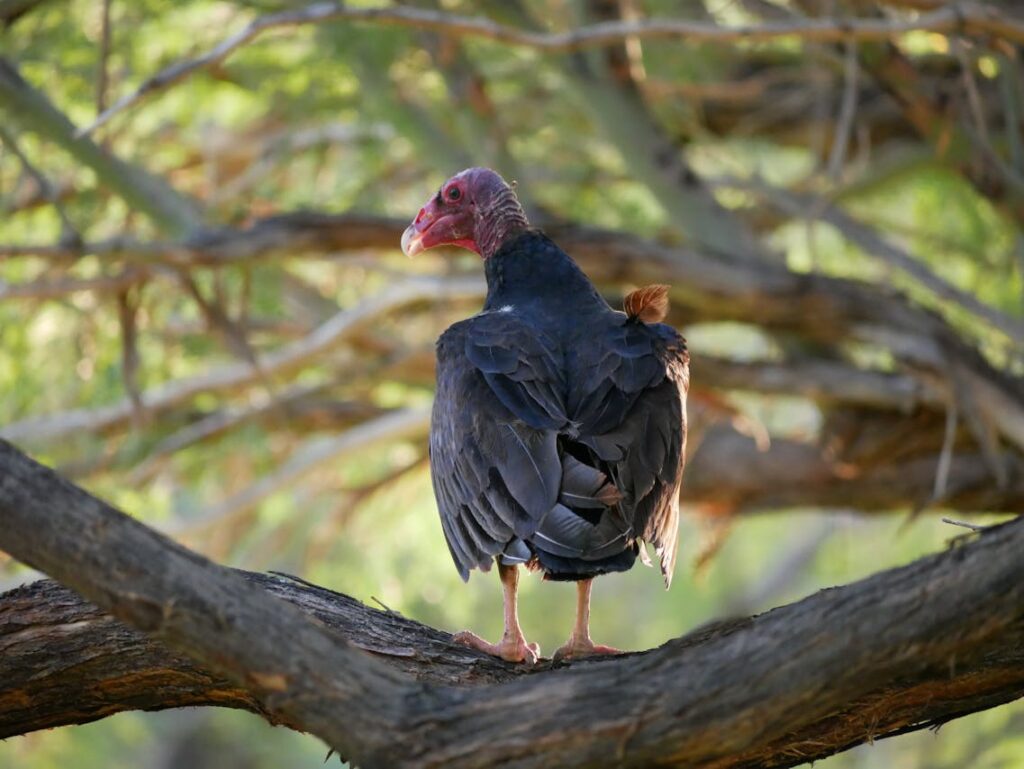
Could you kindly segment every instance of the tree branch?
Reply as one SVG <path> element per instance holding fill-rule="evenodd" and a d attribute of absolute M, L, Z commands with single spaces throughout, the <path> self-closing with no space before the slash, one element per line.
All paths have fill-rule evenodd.
<path fill-rule="evenodd" d="M 1024 320 L 1010 316 L 978 299 L 974 294 L 956 287 L 934 272 L 923 260 L 916 257 L 872 227 L 818 196 L 796 193 L 767 184 L 760 180 L 720 179 L 715 181 L 715 186 L 732 187 L 752 192 L 767 206 L 796 217 L 807 216 L 831 225 L 845 238 L 872 256 L 877 258 L 927 289 L 940 299 L 955 303 L 968 312 L 1002 332 L 1015 342 L 1024 339 Z"/>
<path fill-rule="evenodd" d="M 691 244 L 712 253 L 729 253 L 736 257 L 753 260 L 772 260 L 772 253 L 759 242 L 755 232 L 737 214 L 721 204 L 696 172 L 684 154 L 684 148 L 671 138 L 644 100 L 643 95 L 622 61 L 625 55 L 617 45 L 601 56 L 596 52 L 588 56 L 581 53 L 562 59 L 562 71 L 582 97 L 582 103 L 593 116 L 606 138 L 614 144 L 631 169 L 631 173 L 648 187 L 665 211 L 669 224 Z M 600 1 L 595 14 L 602 24 L 620 23 L 609 17 L 612 9 Z"/>
<path fill-rule="evenodd" d="M 24 80 L 11 62 L 0 56 L 0 115 L 12 125 L 31 131 L 63 148 L 77 160 L 94 171 L 99 179 L 136 209 L 145 213 L 162 228 L 173 235 L 181 236 L 199 229 L 201 222 L 195 203 L 172 189 L 165 181 L 115 157 L 89 139 L 75 135 L 75 128 L 68 118 L 51 104 L 45 95 L 33 88 Z"/>
<path fill-rule="evenodd" d="M 0 444 L 0 548 L 53 575 L 147 635 L 131 632 L 48 581 L 14 591 L 0 600 L 0 735 L 97 718 L 122 709 L 206 703 L 244 708 L 320 736 L 361 766 L 430 767 L 650 766 L 787 767 L 829 755 L 862 742 L 933 725 L 1022 696 L 1024 685 L 1024 519 L 986 530 L 969 543 L 753 618 L 722 623 L 641 654 L 526 672 L 449 644 L 447 635 L 322 590 L 223 569 L 172 543 L 37 465 L 6 444 Z M 586 724 L 576 717 L 571 703 L 588 702 Z"/>
<path fill-rule="evenodd" d="M 865 70 L 883 90 L 887 91 L 902 112 L 907 124 L 911 125 L 925 143 L 932 146 L 945 165 L 953 167 L 974 186 L 976 190 L 1019 226 L 1024 220 L 1024 185 L 1018 172 L 1005 162 L 959 115 L 967 110 L 953 108 L 949 93 L 933 94 L 907 55 L 896 47 L 871 44 L 860 49 L 860 60 Z M 1019 126 L 1012 126 L 1012 132 L 1019 132 Z"/>
<path fill-rule="evenodd" d="M 995 370 L 949 323 L 895 293 L 857 281 L 815 274 L 798 274 L 781 265 L 738 259 L 665 245 L 624 233 L 554 224 L 547 232 L 578 260 L 590 276 L 600 283 L 673 281 L 673 302 L 684 307 L 687 322 L 728 319 L 750 322 L 769 329 L 798 331 L 811 340 L 834 343 L 853 339 L 883 346 L 902 362 L 934 403 L 936 389 L 945 389 L 951 368 L 964 369 L 968 390 L 999 431 L 1018 446 L 1024 447 L 1024 381 Z M 224 230 L 179 242 L 147 243 L 135 254 L 140 263 L 228 264 L 277 254 L 394 247 L 406 222 L 374 216 L 298 213 L 267 218 L 244 230 Z M 439 290 L 419 284 L 394 287 L 359 307 L 344 311 L 304 340 L 299 340 L 264 356 L 261 362 L 266 372 L 296 368 L 341 339 L 357 321 L 411 302 L 442 296 L 473 297 L 484 290 L 479 280 L 461 279 L 457 282 L 438 282 Z M 65 435 L 77 430 L 102 430 L 131 420 L 132 404 L 127 400 L 110 406 L 78 409 L 54 416 L 32 418 L 8 424 L 0 433 L 9 440 L 34 440 Z M 202 392 L 250 384 L 254 379 L 251 366 L 224 366 L 194 379 L 164 384 L 145 396 L 147 409 L 171 408 Z M 114 240 L 97 253 L 115 253 L 132 247 Z M 74 258 L 74 250 L 55 246 L 54 256 Z"/>
<path fill-rule="evenodd" d="M 320 2 L 295 10 L 289 10 L 258 17 L 241 30 L 200 56 L 175 63 L 148 79 L 135 91 L 119 100 L 79 132 L 80 136 L 91 133 L 119 113 L 134 106 L 148 96 L 165 89 L 201 70 L 221 63 L 239 48 L 271 29 L 341 20 L 407 27 L 457 38 L 476 38 L 559 53 L 599 47 L 619 42 L 628 37 L 683 40 L 689 42 L 727 43 L 744 42 L 751 43 L 793 38 L 808 42 L 883 41 L 910 31 L 961 32 L 999 36 L 1016 43 L 1024 42 L 1024 22 L 983 3 L 957 3 L 906 19 L 801 19 L 731 27 L 724 27 L 711 23 L 669 19 L 606 22 L 559 33 L 534 32 L 496 23 L 486 18 L 474 18 L 414 7 L 356 8 L 333 2 Z"/>
<path fill-rule="evenodd" d="M 204 705 L 245 709 L 275 721 L 253 693 L 123 624 L 58 583 L 44 579 L 0 595 L 0 739 L 57 726 L 86 723 L 126 710 L 151 710 Z M 528 672 L 526 668 L 483 656 L 452 642 L 450 635 L 395 614 L 370 608 L 347 596 L 270 575 L 239 572 L 249 582 L 293 604 L 345 638 L 353 646 L 373 654 L 394 668 L 427 682 L 444 685 L 476 685 L 510 680 Z"/>
<path fill-rule="evenodd" d="M 812 507 L 850 508 L 865 512 L 924 509 L 937 504 L 963 510 L 1024 512 L 1024 460 L 1009 452 L 998 455 L 1007 476 L 1002 487 L 994 482 L 988 460 L 975 449 L 958 451 L 950 464 L 946 493 L 939 499 L 934 499 L 934 485 L 940 458 L 939 449 L 906 457 L 888 456 L 884 462 L 844 461 L 812 443 L 776 437 L 767 449 L 759 447 L 755 439 L 723 424 L 708 431 L 687 463 L 683 495 L 684 501 L 710 511 L 727 514 Z"/>
<path fill-rule="evenodd" d="M 5 29 L 10 27 L 20 19 L 48 0 L 0 0 L 0 23 Z"/>
<path fill-rule="evenodd" d="M 460 297 L 482 295 L 483 282 L 475 278 L 442 280 L 421 277 L 394 285 L 354 307 L 342 310 L 307 336 L 264 355 L 258 369 L 245 362 L 226 364 L 195 377 L 169 382 L 143 394 L 142 400 L 148 414 L 157 414 L 179 405 L 204 392 L 242 388 L 260 382 L 261 375 L 270 377 L 298 369 L 353 335 L 374 319 L 403 306 L 430 299 L 454 299 Z M 129 422 L 134 414 L 134 405 L 129 397 L 117 403 L 94 409 L 80 409 L 9 424 L 0 431 L 4 438 L 11 440 L 33 440 L 59 437 L 81 430 L 101 432 Z"/>
<path fill-rule="evenodd" d="M 382 765 L 376 757 L 386 751 L 387 734 L 375 731 L 381 722 L 393 721 L 401 711 L 401 702 L 408 692 L 408 679 L 343 641 L 310 616 L 252 586 L 241 577 L 198 556 L 94 498 L 16 451 L 11 445 L 0 442 L 0 515 L 5 519 L 0 546 L 15 557 L 46 572 L 123 620 L 191 657 L 212 665 L 212 670 L 252 690 L 275 719 L 303 725 L 326 740 L 336 751 L 365 765 Z"/>

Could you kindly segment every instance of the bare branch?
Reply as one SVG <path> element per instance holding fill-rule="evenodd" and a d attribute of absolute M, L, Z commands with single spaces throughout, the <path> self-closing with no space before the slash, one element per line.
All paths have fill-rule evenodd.
<path fill-rule="evenodd" d="M 28 84 L 10 61 L 0 56 L 0 118 L 8 125 L 32 132 L 63 148 L 83 165 L 92 169 L 103 183 L 138 210 L 147 214 L 161 227 L 173 235 L 181 236 L 199 230 L 201 222 L 195 202 L 174 190 L 163 180 L 112 155 L 87 138 L 75 137 L 75 128 L 71 121 L 50 102 L 46 96 Z"/>
<path fill-rule="evenodd" d="M 247 363 L 227 364 L 192 378 L 166 383 L 143 394 L 142 400 L 148 413 L 158 414 L 189 400 L 200 393 L 236 389 L 260 382 L 260 372 L 271 377 L 301 368 L 352 336 L 372 320 L 395 309 L 418 302 L 482 296 L 484 292 L 483 281 L 477 278 L 447 279 L 415 278 L 401 284 L 394 285 L 354 307 L 341 311 L 306 337 L 262 356 L 259 372 Z M 94 409 L 79 409 L 52 416 L 33 418 L 9 424 L 0 430 L 0 435 L 9 440 L 31 441 L 68 435 L 80 431 L 103 431 L 128 422 L 134 413 L 130 398 L 118 403 Z"/>
<path fill-rule="evenodd" d="M 962 510 L 1024 512 L 1024 460 L 1010 453 L 1001 454 L 999 460 L 1006 464 L 1008 479 L 1003 489 L 994 482 L 988 460 L 977 450 L 959 451 L 950 463 L 945 496 L 936 503 L 933 498 L 934 482 L 940 449 L 906 458 L 894 457 L 880 463 L 844 461 L 819 445 L 775 436 L 767 450 L 759 447 L 755 439 L 726 425 L 717 425 L 709 429 L 687 463 L 683 499 L 699 508 L 722 514 L 798 508 L 854 508 L 861 512 L 925 509 L 934 504 Z"/>
<path fill-rule="evenodd" d="M 837 125 L 827 166 L 828 176 L 833 180 L 839 179 L 845 162 L 853 124 L 856 116 L 859 67 L 855 41 L 847 39 L 845 43 L 844 72 L 844 90 L 839 114 L 836 121 Z"/>
<path fill-rule="evenodd" d="M 271 495 L 300 481 L 304 476 L 327 462 L 334 463 L 354 454 L 369 450 L 379 443 L 421 436 L 426 433 L 430 422 L 430 408 L 406 408 L 392 411 L 358 425 L 336 436 L 313 438 L 300 446 L 272 472 L 262 477 L 249 487 L 219 504 L 200 517 L 181 521 L 168 532 L 172 534 L 196 531 L 246 512 Z"/>
<path fill-rule="evenodd" d="M 259 17 L 203 55 L 174 64 L 148 79 L 135 91 L 119 100 L 78 133 L 81 137 L 94 131 L 119 113 L 201 70 L 221 63 L 236 50 L 271 29 L 341 20 L 414 28 L 458 38 L 476 38 L 559 53 L 604 46 L 631 37 L 649 39 L 675 39 L 690 42 L 727 43 L 744 42 L 753 43 L 792 38 L 808 42 L 840 42 L 848 40 L 883 41 L 910 31 L 988 33 L 1018 43 L 1024 42 L 1024 22 L 983 3 L 959 3 L 905 19 L 806 19 L 729 27 L 709 23 L 664 19 L 649 19 L 605 22 L 560 33 L 533 32 L 496 23 L 488 19 L 462 16 L 415 7 L 355 8 L 332 2 L 320 2 L 295 10 L 290 10 Z"/>
<path fill-rule="evenodd" d="M 693 633 L 650 652 L 527 672 L 479 656 L 483 683 L 465 686 L 466 650 L 445 647 L 445 635 L 318 589 L 240 574 L 215 565 L 156 534 L 0 443 L 0 547 L 55 576 L 151 639 L 127 631 L 48 582 L 11 593 L 0 602 L 0 735 L 90 719 L 127 708 L 193 704 L 240 706 L 320 736 L 349 760 L 365 767 L 564 767 L 716 766 L 720 767 L 791 766 L 833 754 L 862 742 L 943 722 L 1024 695 L 1024 519 L 988 529 L 954 549 L 749 619 L 727 622 Z M 75 660 L 87 648 L 91 664 L 51 665 L 53 655 Z M 591 706 L 582 723 L 571 705 L 582 700 Z"/>
<path fill-rule="evenodd" d="M 109 58 L 111 47 L 112 32 L 111 27 L 111 0 L 101 0 L 101 36 L 99 58 L 97 65 L 96 102 L 97 113 L 101 114 L 106 109 L 107 101 L 107 92 L 109 81 Z"/>
<path fill-rule="evenodd" d="M 749 390 L 754 392 L 799 395 L 825 403 L 857 404 L 890 409 L 907 414 L 920 406 L 943 408 L 945 393 L 933 384 L 904 374 L 893 374 L 862 369 L 835 361 L 818 360 L 754 361 L 737 361 L 713 356 L 701 355 L 699 360 L 701 379 L 693 383 L 692 387 L 734 390 Z"/>
<path fill-rule="evenodd" d="M 0 0 L 0 23 L 5 29 L 11 26 L 21 18 L 32 11 L 37 7 L 48 1 L 46 0 Z"/>
<path fill-rule="evenodd" d="M 81 239 L 79 233 L 68 217 L 54 186 L 34 165 L 24 153 L 12 132 L 0 125 L 0 144 L 6 145 L 19 161 L 38 186 L 41 196 L 52 205 L 61 221 L 62 228 L 61 241 L 71 245 L 81 244 Z"/>
<path fill-rule="evenodd" d="M 9 284 L 0 280 L 0 301 L 9 299 L 40 300 L 61 298 L 78 292 L 113 293 L 121 292 L 145 282 L 152 276 L 152 269 L 144 267 L 129 267 L 117 273 L 90 278 L 46 278 L 19 284 Z"/>
<path fill-rule="evenodd" d="M 988 527 L 943 517 L 942 521 L 948 524 L 968 529 L 974 532 L 979 532 L 983 531 Z"/>
<path fill-rule="evenodd" d="M 306 399 L 323 389 L 322 385 L 313 386 L 298 385 L 273 395 L 263 392 L 254 393 L 241 406 L 230 406 L 213 412 L 185 426 L 164 438 L 142 457 L 136 459 L 127 480 L 128 485 L 138 485 L 153 476 L 171 455 L 197 443 L 225 433 L 238 426 L 279 411 L 287 415 L 289 427 L 319 421 L 319 426 L 334 429 L 351 427 L 352 422 L 364 421 L 380 415 L 384 410 L 370 403 L 345 401 L 324 403 Z M 327 414 L 328 424 L 324 425 L 323 414 Z"/>
<path fill-rule="evenodd" d="M 955 302 L 963 308 L 1007 335 L 1012 341 L 1024 340 L 1024 320 L 1010 316 L 983 302 L 972 294 L 951 284 L 936 274 L 924 263 L 897 245 L 867 224 L 856 219 L 820 197 L 796 193 L 766 184 L 758 180 L 741 180 L 719 179 L 716 184 L 741 188 L 756 193 L 764 203 L 792 215 L 803 215 L 810 211 L 817 218 L 832 225 L 846 238 L 871 255 L 881 259 L 934 293 L 937 297 Z"/>
<path fill-rule="evenodd" d="M 138 346 L 138 332 L 137 317 L 139 305 L 139 294 L 127 288 L 117 294 L 119 324 L 121 332 L 121 357 L 122 379 L 124 387 L 133 406 L 133 417 L 137 426 L 142 424 L 145 418 L 145 412 L 138 381 L 138 372 L 140 364 L 140 356 Z"/>

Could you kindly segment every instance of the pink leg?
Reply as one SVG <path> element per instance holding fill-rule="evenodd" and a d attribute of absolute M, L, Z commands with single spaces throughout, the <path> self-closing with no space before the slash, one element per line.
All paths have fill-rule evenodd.
<path fill-rule="evenodd" d="M 454 641 L 511 662 L 524 662 L 531 665 L 536 662 L 540 654 L 539 646 L 535 643 L 527 644 L 519 624 L 517 606 L 518 567 L 514 565 L 506 566 L 499 564 L 498 569 L 504 592 L 504 633 L 501 641 L 497 644 L 491 644 L 470 631 L 463 631 L 455 634 Z"/>
<path fill-rule="evenodd" d="M 608 654 L 619 654 L 619 650 L 612 647 L 596 644 L 591 640 L 589 630 L 590 597 L 592 585 L 592 579 L 588 579 L 577 582 L 578 596 L 576 623 L 568 642 L 555 652 L 554 659 L 558 660 Z"/>

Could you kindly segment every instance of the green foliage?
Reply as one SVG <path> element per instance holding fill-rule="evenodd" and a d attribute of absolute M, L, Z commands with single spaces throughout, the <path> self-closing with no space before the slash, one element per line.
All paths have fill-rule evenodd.
<path fill-rule="evenodd" d="M 115 118 L 96 138 L 118 155 L 202 203 L 207 224 L 243 225 L 254 217 L 306 209 L 411 217 L 437 184 L 456 169 L 475 163 L 510 165 L 527 203 L 552 218 L 676 240 L 679 223 L 621 146 L 636 129 L 632 117 L 591 102 L 563 58 L 475 39 L 459 44 L 414 30 L 334 23 L 270 32 L 228 59 Z M 476 310 L 470 303 L 412 308 L 293 373 L 229 393 L 204 392 L 151 421 L 29 445 L 37 457 L 76 475 L 88 488 L 213 558 L 238 566 L 291 572 L 450 631 L 468 627 L 492 639 L 502 632 L 496 576 L 478 573 L 464 586 L 453 569 L 439 528 L 421 441 L 390 443 L 329 464 L 210 525 L 203 515 L 277 469 L 307 441 L 337 434 L 345 425 L 257 404 L 300 386 L 329 401 L 383 409 L 429 402 L 431 377 L 391 371 L 429 348 L 439 328 Z M 870 160 L 832 181 L 821 176 L 822 158 L 809 141 L 774 138 L 769 114 L 750 131 L 718 136 L 703 127 L 707 103 L 671 94 L 672 85 L 711 86 L 737 78 L 741 63 L 775 61 L 787 77 L 822 64 L 793 40 L 763 47 L 688 45 L 659 41 L 644 48 L 645 64 L 652 113 L 705 179 L 736 176 L 818 191 L 897 241 L 933 273 L 1010 317 L 1024 319 L 1020 224 L 927 147 L 890 166 Z M 788 511 L 738 520 L 707 569 L 695 565 L 728 523 L 705 510 L 686 508 L 676 581 L 666 593 L 656 571 L 641 568 L 597 582 L 592 623 L 596 640 L 628 649 L 650 648 L 731 611 L 759 611 L 940 549 L 953 532 L 931 512 L 908 524 L 904 515 L 857 518 L 845 511 Z M 35 416 L 118 404 L 128 395 L 122 327 L 115 291 L 80 290 L 45 299 L 5 297 L 4 287 L 106 278 L 147 259 L 143 251 L 69 258 L 0 258 L 0 426 Z M 320 766 L 325 752 L 318 742 L 234 712 L 121 715 L 92 725 L 15 738 L 0 744 L 0 767 Z M 222 301 L 231 319 L 261 321 L 246 337 L 262 356 L 281 349 L 332 316 L 410 275 L 479 271 L 475 257 L 405 259 L 393 253 L 281 254 L 272 259 L 190 271 L 204 296 Z M 205 51 L 276 3 L 145 0 L 113 3 L 108 105 L 169 63 Z M 45 2 L 0 36 L 3 55 L 77 125 L 95 118 L 101 2 Z M 182 286 L 181 276 L 162 263 L 146 278 L 135 323 L 141 392 L 243 362 Z M 851 277 L 898 289 L 947 318 L 994 361 L 1010 370 L 1020 369 L 1019 344 L 858 248 L 830 226 L 790 217 L 760 233 L 793 270 Z M 1021 765 L 1020 705 L 976 715 L 941 730 L 866 747 L 817 764 L 832 769 L 876 766 L 1009 768 Z M 159 227 L 112 192 L 102 175 L 31 132 L 19 132 L 18 145 L 59 192 L 66 215 L 85 241 L 95 243 L 127 233 L 142 241 L 160 237 Z M 54 207 L 31 198 L 32 182 L 13 152 L 0 153 L 0 244 L 56 244 L 63 233 Z M 524 579 L 521 608 L 526 634 L 549 652 L 565 641 L 573 615 L 573 588 Z M 776 435 L 814 437 L 824 414 L 807 399 L 731 393 L 724 400 Z M 696 353 L 745 360 L 779 358 L 785 345 L 748 325 L 707 322 L 690 333 Z M 831 522 L 815 555 L 764 596 L 758 591 L 806 529 Z M 151 460 L 186 427 L 229 408 L 254 411 L 237 423 Z M 762 202 L 751 190 L 722 189 L 715 200 L 732 212 L 753 217 Z M 527 3 L 555 26 L 575 23 L 574 3 Z M 727 24 L 751 22 L 739 3 L 707 3 L 706 16 Z M 891 369 L 887 351 L 835 349 L 836 356 Z M 913 37 L 914 54 L 940 53 L 940 35 Z M 21 578 L 18 565 L 0 561 L 4 587 Z M 676 2 L 646 3 L 651 14 L 677 14 Z M 475 4 L 445 2 L 435 6 L 476 13 Z"/>

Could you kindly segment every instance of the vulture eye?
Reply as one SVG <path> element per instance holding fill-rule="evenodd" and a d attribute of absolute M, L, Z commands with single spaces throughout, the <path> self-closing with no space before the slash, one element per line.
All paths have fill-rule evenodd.
<path fill-rule="evenodd" d="M 461 197 L 461 190 L 457 187 L 451 187 L 448 192 L 448 196 L 449 200 L 454 201 L 458 201 Z"/>

